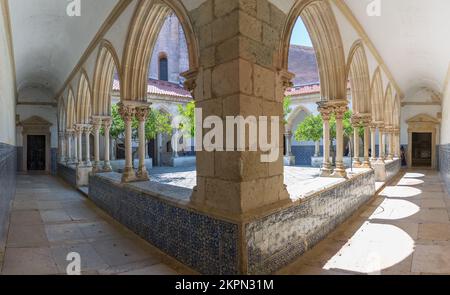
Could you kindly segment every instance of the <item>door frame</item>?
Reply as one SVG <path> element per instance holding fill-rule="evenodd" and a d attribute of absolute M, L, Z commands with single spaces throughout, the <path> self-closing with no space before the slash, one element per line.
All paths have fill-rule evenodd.
<path fill-rule="evenodd" d="M 432 156 L 431 163 L 431 169 L 437 169 L 437 165 L 436 148 L 438 143 L 439 133 L 440 120 L 429 115 L 425 114 L 420 114 L 413 117 L 406 121 L 408 125 L 408 167 L 413 169 L 412 162 L 412 151 L 413 147 L 412 134 L 415 133 L 431 133 L 431 152 Z"/>
<path fill-rule="evenodd" d="M 37 116 L 34 116 L 19 123 L 23 130 L 22 131 L 23 140 L 22 171 L 24 172 L 28 172 L 28 167 L 27 163 L 28 159 L 27 157 L 28 153 L 28 135 L 32 135 L 45 136 L 45 142 L 46 158 L 45 169 L 43 172 L 47 173 L 51 173 L 51 135 L 50 128 L 52 125 L 51 123 L 42 118 Z"/>

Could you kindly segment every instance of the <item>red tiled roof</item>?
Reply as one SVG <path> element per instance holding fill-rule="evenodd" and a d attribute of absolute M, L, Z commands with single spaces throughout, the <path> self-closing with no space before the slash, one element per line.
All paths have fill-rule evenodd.
<path fill-rule="evenodd" d="M 314 84 L 311 84 L 307 85 L 297 86 L 288 89 L 285 94 L 288 96 L 294 96 L 303 95 L 320 93 L 321 89 L 320 88 L 320 84 L 318 83 Z"/>
<path fill-rule="evenodd" d="M 159 80 L 149 79 L 147 89 L 147 94 L 154 95 L 158 95 L 175 97 L 180 98 L 192 99 L 190 92 L 184 89 L 184 88 L 177 84 L 169 82 Z M 120 85 L 119 80 L 115 79 L 113 82 L 113 91 L 120 91 Z"/>

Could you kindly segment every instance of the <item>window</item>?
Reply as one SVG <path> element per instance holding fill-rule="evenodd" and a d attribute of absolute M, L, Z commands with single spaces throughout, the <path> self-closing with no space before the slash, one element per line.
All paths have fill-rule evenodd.
<path fill-rule="evenodd" d="M 164 56 L 159 59 L 159 80 L 168 81 L 168 61 L 167 57 Z"/>

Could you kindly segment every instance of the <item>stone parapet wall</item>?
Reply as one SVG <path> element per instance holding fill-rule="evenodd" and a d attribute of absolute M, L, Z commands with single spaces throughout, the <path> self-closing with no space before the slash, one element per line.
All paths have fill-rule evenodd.
<path fill-rule="evenodd" d="M 190 201 L 191 190 L 183 188 L 149 182 L 124 185 L 120 183 L 120 173 L 110 173 L 91 175 L 89 182 L 89 196 L 94 203 L 120 222 L 162 251 L 203 274 L 266 274 L 271 273 L 290 263 L 322 239 L 375 194 L 375 173 L 371 171 L 356 176 L 351 179 L 308 197 L 307 199 L 293 203 L 288 206 L 266 215 L 241 219 L 231 220 L 202 212 L 194 208 Z"/>
<path fill-rule="evenodd" d="M 386 170 L 387 181 L 389 181 L 393 179 L 400 171 L 401 167 L 401 160 L 399 159 L 395 159 L 395 160 L 389 163 L 387 163 L 385 168 Z"/>
<path fill-rule="evenodd" d="M 74 187 L 76 188 L 77 186 L 77 173 L 76 168 L 72 167 L 59 163 L 57 165 L 57 175 Z"/>
<path fill-rule="evenodd" d="M 343 222 L 371 198 L 375 195 L 375 173 L 371 171 L 362 174 L 326 190 L 322 191 L 295 205 L 272 214 L 263 218 L 252 221 L 245 225 L 246 250 L 248 258 L 247 274 L 265 274 L 274 272 L 293 261 L 326 237 L 329 233 Z"/>
<path fill-rule="evenodd" d="M 3 259 L 5 244 L 6 246 L 7 231 L 9 222 L 9 218 L 11 207 L 12 200 L 14 196 L 16 187 L 16 180 L 17 162 L 16 147 L 6 144 L 0 143 L 0 211 L 0 266 Z"/>

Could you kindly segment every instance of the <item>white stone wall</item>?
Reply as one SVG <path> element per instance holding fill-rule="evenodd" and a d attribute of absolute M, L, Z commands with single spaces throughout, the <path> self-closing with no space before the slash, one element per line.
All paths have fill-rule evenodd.
<path fill-rule="evenodd" d="M 431 105 L 427 106 L 419 105 L 407 105 L 402 107 L 401 114 L 401 145 L 408 145 L 408 127 L 407 120 L 408 120 L 420 114 L 426 114 L 438 119 L 438 115 L 441 111 L 441 106 L 437 105 Z M 439 144 L 439 137 L 438 140 L 437 144 Z M 446 124 L 444 123 L 441 125 L 443 126 Z"/>
<path fill-rule="evenodd" d="M 1 105 L 0 114 L 0 143 L 5 143 L 11 145 L 15 145 L 16 141 L 15 134 L 15 105 L 16 101 L 15 96 L 13 67 L 7 39 L 6 27 L 4 25 L 4 12 L 2 11 L 2 7 L 0 4 L 0 107 Z"/>
<path fill-rule="evenodd" d="M 19 117 L 20 121 L 23 121 L 33 116 L 38 116 L 46 120 L 52 124 L 50 129 L 51 135 L 51 148 L 58 148 L 58 139 L 57 116 L 57 107 L 43 105 L 39 106 L 18 105 L 16 110 Z M 22 128 L 18 126 L 17 131 L 17 146 L 21 147 L 23 145 Z"/>
<path fill-rule="evenodd" d="M 449 81 L 445 92 L 443 97 L 442 112 L 441 133 L 441 145 L 450 144 L 450 81 Z"/>

